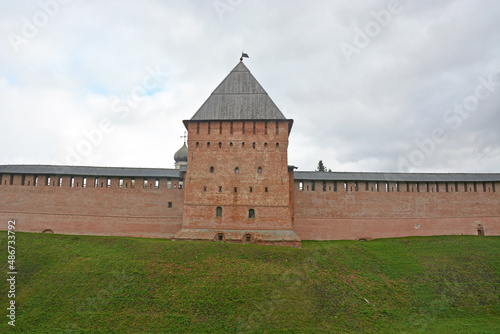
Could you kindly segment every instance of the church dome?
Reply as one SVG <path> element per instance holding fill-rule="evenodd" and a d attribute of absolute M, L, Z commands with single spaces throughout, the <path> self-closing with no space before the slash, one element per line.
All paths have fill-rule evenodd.
<path fill-rule="evenodd" d="M 174 158 L 175 162 L 187 162 L 188 158 L 188 148 L 186 145 L 186 143 L 184 143 L 182 147 L 174 154 Z"/>

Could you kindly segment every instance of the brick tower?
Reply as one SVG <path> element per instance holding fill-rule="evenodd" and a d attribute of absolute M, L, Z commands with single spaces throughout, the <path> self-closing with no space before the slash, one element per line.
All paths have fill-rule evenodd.
<path fill-rule="evenodd" d="M 287 162 L 288 138 L 293 122 L 284 116 L 241 60 L 237 65 L 219 85 L 191 119 L 183 121 L 188 133 L 188 153 L 187 170 L 184 177 L 185 185 L 185 193 L 182 229 L 176 234 L 175 239 L 209 240 L 219 241 L 300 246 L 300 240 L 293 230 L 292 198 L 293 194 L 293 173 Z"/>

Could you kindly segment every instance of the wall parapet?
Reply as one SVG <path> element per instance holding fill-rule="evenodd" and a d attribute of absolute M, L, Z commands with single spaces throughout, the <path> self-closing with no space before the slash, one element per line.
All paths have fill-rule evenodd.
<path fill-rule="evenodd" d="M 343 191 L 350 192 L 445 192 L 496 192 L 500 187 L 500 173 L 494 173 L 383 173 L 331 172 L 300 172 L 294 172 L 295 185 L 294 183 L 295 191 L 330 191 L 339 192 Z"/>

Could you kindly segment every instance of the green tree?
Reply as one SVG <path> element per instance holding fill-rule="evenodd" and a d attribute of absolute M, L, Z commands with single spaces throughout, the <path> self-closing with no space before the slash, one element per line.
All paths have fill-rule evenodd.
<path fill-rule="evenodd" d="M 326 165 L 325 167 L 323 163 L 321 159 L 318 163 L 317 169 L 316 171 L 322 172 L 326 172 L 327 170 Z"/>

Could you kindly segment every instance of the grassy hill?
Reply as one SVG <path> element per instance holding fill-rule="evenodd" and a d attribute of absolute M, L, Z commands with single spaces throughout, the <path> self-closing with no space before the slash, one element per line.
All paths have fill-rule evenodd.
<path fill-rule="evenodd" d="M 17 316 L 15 330 L 8 325 L 6 315 L 8 284 L 4 279 L 0 286 L 1 332 L 54 333 L 237 333 L 379 332 L 410 333 L 500 333 L 500 238 L 466 236 L 387 239 L 364 242 L 347 241 L 303 242 L 302 249 L 267 246 L 129 238 L 74 236 L 16 233 L 17 278 L 16 295 Z M 7 272 L 7 232 L 1 232 L 0 247 L 4 254 L 2 269 L 5 277 Z"/>

